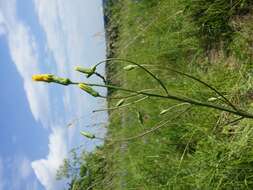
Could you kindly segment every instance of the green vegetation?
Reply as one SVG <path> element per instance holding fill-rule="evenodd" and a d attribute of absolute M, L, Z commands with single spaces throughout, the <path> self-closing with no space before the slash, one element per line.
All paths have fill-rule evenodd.
<path fill-rule="evenodd" d="M 70 190 L 95 189 L 99 190 L 106 189 L 138 189 L 209 190 L 253 189 L 253 119 L 242 119 L 232 114 L 208 108 L 192 106 L 175 101 L 137 96 L 125 98 L 124 102 L 111 98 L 130 95 L 122 91 L 110 90 L 109 107 L 121 106 L 122 108 L 110 110 L 110 121 L 107 138 L 104 145 L 92 153 L 78 158 L 82 165 L 70 175 L 66 175 L 69 167 L 62 167 L 60 174 L 64 177 L 70 178 Z M 224 105 L 222 98 L 202 84 L 171 71 L 167 68 L 172 68 L 192 75 L 208 83 L 217 89 L 238 108 L 252 112 L 253 77 L 252 58 L 253 27 L 252 2 L 245 0 L 211 0 L 153 0 L 121 0 L 113 3 L 107 8 L 109 12 L 108 35 L 108 57 L 123 58 L 144 65 L 165 83 L 169 93 L 181 96 L 187 96 L 200 101 L 209 102 Z M 107 63 L 108 78 L 111 84 L 120 85 L 121 87 L 138 91 L 145 89 L 152 93 L 164 93 L 156 81 L 139 69 L 134 69 L 127 71 L 123 69 L 126 65 L 115 60 Z M 131 102 L 128 107 L 123 106 Z"/>
<path fill-rule="evenodd" d="M 198 28 L 198 32 L 201 37 L 202 42 L 205 48 L 210 49 L 219 46 L 222 41 L 224 48 L 233 40 L 233 35 L 236 31 L 236 28 L 231 24 L 231 20 L 235 19 L 237 17 L 241 17 L 249 15 L 251 10 L 252 1 L 248 0 L 231 0 L 233 1 L 227 0 L 191 0 L 193 1 L 188 1 L 189 3 L 187 7 L 188 11 L 189 11 L 192 18 Z"/>

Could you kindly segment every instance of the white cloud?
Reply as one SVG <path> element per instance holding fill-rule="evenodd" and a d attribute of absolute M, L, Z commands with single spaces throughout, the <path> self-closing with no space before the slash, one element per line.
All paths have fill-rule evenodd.
<path fill-rule="evenodd" d="M 34 84 L 31 80 L 31 76 L 35 73 L 40 73 L 39 56 L 38 45 L 30 28 L 19 19 L 16 14 L 16 0 L 0 0 L 0 35 L 6 35 L 11 57 L 18 71 L 24 82 L 24 88 L 31 111 L 35 119 L 42 122 L 45 127 L 52 123 L 51 128 L 52 132 L 49 137 L 49 152 L 46 158 L 32 162 L 32 167 L 37 177 L 47 190 L 59 189 L 62 184 L 54 179 L 56 172 L 63 159 L 69 155 L 67 151 L 77 142 L 75 137 L 79 132 L 78 128 L 63 129 L 52 127 L 58 125 L 63 125 L 65 117 L 58 114 L 67 114 L 67 120 L 87 115 L 83 121 L 87 124 L 91 121 L 88 114 L 98 105 L 95 99 L 89 95 L 81 94 L 79 89 L 69 88 L 64 90 L 62 99 L 57 98 L 64 107 L 64 112 L 56 113 L 51 110 L 52 106 L 50 101 L 53 97 L 49 95 L 49 90 L 46 84 Z M 84 78 L 78 74 L 72 71 L 75 65 L 80 65 L 90 66 L 105 58 L 105 46 L 104 39 L 94 38 L 94 34 L 103 31 L 103 25 L 101 5 L 101 0 L 77 0 L 73 1 L 57 0 L 34 0 L 35 7 L 39 20 L 41 26 L 45 33 L 46 39 L 46 51 L 53 56 L 55 64 L 56 70 L 56 74 L 72 78 L 76 80 Z M 23 160 L 20 174 L 23 178 L 27 178 L 30 174 L 28 162 Z M 35 182 L 29 185 L 36 186 Z M 90 150 L 91 145 L 87 144 Z"/>
<path fill-rule="evenodd" d="M 34 170 L 37 177 L 44 186 L 45 186 L 47 190 L 52 190 L 59 189 L 59 188 L 62 184 L 62 182 L 56 180 L 56 177 L 55 177 L 57 170 L 62 163 L 63 159 L 67 157 L 67 147 L 65 139 L 66 137 L 66 131 L 60 128 L 54 128 L 52 133 L 49 138 L 49 153 L 46 159 L 43 159 L 32 162 L 32 167 Z"/>
<path fill-rule="evenodd" d="M 95 38 L 93 35 L 104 31 L 103 15 L 103 11 L 101 8 L 102 4 L 102 0 L 77 0 L 73 1 L 57 0 L 34 0 L 34 4 L 40 24 L 45 33 L 47 46 L 46 48 L 53 57 L 56 65 L 56 73 L 59 75 L 69 77 L 74 80 L 82 80 L 85 78 L 72 70 L 77 65 L 82 65 L 87 67 L 93 65 L 99 61 L 105 59 L 105 42 L 103 34 L 101 38 Z M 96 101 L 88 95 L 80 95 L 81 90 L 77 89 L 65 90 L 63 98 L 64 100 L 65 111 L 68 113 L 76 113 L 72 115 L 80 116 L 89 111 L 91 111 L 94 106 Z M 102 67 L 99 71 L 103 71 Z"/>
<path fill-rule="evenodd" d="M 104 31 L 103 18 L 103 13 L 101 8 L 102 2 L 101 0 L 77 0 L 73 1 L 57 0 L 34 0 L 35 9 L 37 13 L 40 24 L 45 33 L 47 47 L 45 48 L 53 57 L 56 68 L 55 72 L 59 75 L 69 77 L 75 80 L 79 80 L 84 79 L 84 77 L 73 71 L 74 66 L 81 65 L 88 67 L 105 58 L 105 43 L 103 34 L 101 38 L 94 38 L 94 34 Z M 92 112 L 98 105 L 97 101 L 92 97 L 83 93 L 78 89 L 72 88 L 64 89 L 64 93 L 62 101 L 67 118 L 70 119 L 81 117 L 87 115 L 83 121 L 87 124 L 92 121 L 88 114 Z M 55 170 L 49 170 L 51 163 L 49 157 L 51 157 L 53 147 L 51 147 L 50 152 L 46 160 L 35 162 L 34 168 L 38 177 L 46 189 L 52 189 L 55 177 Z M 68 144 L 67 148 L 72 147 L 75 142 L 75 137 L 79 134 L 79 130 L 76 128 L 68 129 L 68 135 L 67 140 Z M 89 143 L 87 149 L 91 149 L 91 145 Z M 55 136 L 55 132 L 51 135 Z M 58 160 L 59 164 L 62 160 Z"/>
<path fill-rule="evenodd" d="M 73 1 L 57 0 L 34 0 L 34 4 L 38 15 L 40 25 L 41 25 L 45 33 L 47 42 L 47 49 L 53 56 L 57 69 L 55 72 L 59 75 L 69 77 L 74 80 L 79 81 L 85 78 L 79 74 L 73 71 L 74 66 L 81 65 L 88 67 L 105 58 L 105 43 L 104 38 L 94 38 L 94 33 L 103 32 L 104 28 L 103 21 L 103 13 L 101 8 L 102 2 L 101 0 L 89 1 L 91 0 L 77 0 Z M 64 89 L 63 102 L 65 112 L 71 117 L 80 117 L 92 111 L 98 104 L 95 99 L 77 89 L 72 88 L 71 91 L 69 88 L 65 90 Z M 99 70 L 103 72 L 103 69 Z"/>
<path fill-rule="evenodd" d="M 0 0 L 0 8 L 1 12 L 0 17 L 0 32 L 4 33 L 6 36 L 10 52 L 11 58 L 23 80 L 24 88 L 31 111 L 35 119 L 42 122 L 45 127 L 47 127 L 48 123 L 52 122 L 52 119 L 49 108 L 50 103 L 49 98 L 49 91 L 45 84 L 36 84 L 31 80 L 31 76 L 36 73 L 40 73 L 37 44 L 29 27 L 27 26 L 18 19 L 16 15 L 16 0 Z M 63 138 L 61 130 L 53 129 L 53 133 L 50 137 L 49 152 L 47 159 L 37 161 L 32 164 L 34 170 L 41 183 L 49 188 L 55 186 L 56 182 L 54 181 L 55 177 L 55 173 L 59 165 L 66 154 L 67 148 L 64 146 L 66 137 Z M 29 180 L 26 182 L 28 189 L 36 189 L 37 183 L 36 181 L 31 181 L 28 179 L 32 173 L 31 162 L 25 158 L 23 159 L 14 160 L 16 164 L 13 165 L 12 172 L 16 175 L 18 172 L 18 177 L 12 179 L 13 182 L 11 186 L 15 189 L 19 189 L 26 179 Z M 4 189 L 3 178 L 1 175 L 0 188 Z M 3 26 L 6 30 L 2 30 Z M 2 172 L 0 169 L 0 176 Z"/>
<path fill-rule="evenodd" d="M 24 87 L 30 107 L 35 119 L 40 121 L 44 123 L 48 120 L 49 108 L 49 98 L 48 91 L 46 86 L 42 84 L 36 84 L 31 80 L 31 76 L 36 73 L 40 73 L 38 66 L 38 56 L 36 55 L 36 51 L 31 44 L 34 44 L 35 42 L 31 37 L 32 35 L 26 27 L 22 24 L 18 24 L 14 30 L 10 30 L 9 35 L 9 46 L 12 58 L 18 70 L 24 81 Z"/>
<path fill-rule="evenodd" d="M 31 162 L 28 160 L 30 159 L 24 158 L 20 161 L 22 162 L 19 164 L 19 169 L 20 177 L 25 180 L 26 179 L 32 174 Z"/>
<path fill-rule="evenodd" d="M 6 33 L 6 28 L 4 24 L 4 18 L 2 13 L 0 11 L 0 36 Z"/>
<path fill-rule="evenodd" d="M 48 90 L 46 86 L 42 84 L 36 85 L 32 82 L 31 77 L 34 74 L 40 72 L 39 67 L 39 63 L 36 42 L 28 26 L 24 24 L 17 18 L 16 13 L 16 0 L 11 0 L 5 1 L 1 0 L 0 3 L 1 10 L 0 19 L 0 24 L 4 25 L 6 29 L 5 33 L 7 38 L 8 44 L 10 51 L 11 57 L 19 73 L 23 79 L 24 83 L 24 87 L 32 114 L 37 121 L 40 121 L 45 124 L 47 123 L 49 112 L 49 99 Z"/>
<path fill-rule="evenodd" d="M 101 0 L 89 1 L 91 0 L 77 0 L 73 1 L 57 0 L 34 0 L 35 8 L 37 12 L 40 24 L 45 32 L 49 52 L 51 52 L 55 61 L 57 69 L 56 74 L 70 77 L 75 80 L 80 80 L 84 77 L 73 71 L 74 66 L 79 65 L 90 66 L 105 58 L 105 44 L 104 39 L 94 38 L 94 34 L 95 34 L 104 30 L 102 10 L 100 8 L 102 4 Z M 65 108 L 66 112 L 74 112 L 79 116 L 83 114 L 85 110 L 92 110 L 91 105 L 94 106 L 94 98 L 90 98 L 89 95 L 80 95 L 80 90 L 74 90 L 70 91 L 65 91 L 64 99 L 72 100 L 70 101 L 65 101 Z M 74 109 L 72 105 L 79 105 L 78 107 L 74 106 Z"/>
<path fill-rule="evenodd" d="M 73 1 L 57 0 L 34 0 L 35 7 L 37 12 L 40 23 L 45 32 L 49 51 L 51 51 L 57 64 L 57 72 L 64 75 L 74 68 L 72 67 L 77 64 L 82 64 L 88 66 L 104 58 L 105 56 L 105 45 L 101 43 L 101 39 L 97 39 L 93 37 L 95 33 L 103 31 L 103 21 L 102 10 L 100 10 L 101 4 L 101 0 L 89 1 L 91 0 L 77 0 Z"/>
<path fill-rule="evenodd" d="M 34 187 L 37 183 L 38 185 L 38 181 L 34 176 L 34 175 L 33 171 L 31 167 L 31 163 L 27 157 L 22 155 L 13 155 L 15 156 L 11 157 L 0 158 L 0 190 L 10 189 L 15 190 L 25 189 L 26 190 L 33 190 L 32 187 Z M 27 188 L 30 187 L 32 188 Z"/>

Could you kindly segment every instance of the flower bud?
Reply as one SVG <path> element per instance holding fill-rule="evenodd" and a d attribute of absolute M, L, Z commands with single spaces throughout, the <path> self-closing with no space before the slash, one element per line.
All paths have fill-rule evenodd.
<path fill-rule="evenodd" d="M 87 79 L 88 78 L 94 74 L 96 70 L 96 67 L 88 68 L 86 68 L 78 66 L 74 68 L 76 69 L 75 70 L 85 74 L 87 75 Z"/>
<path fill-rule="evenodd" d="M 37 75 L 33 75 L 32 78 L 34 81 L 39 81 L 51 83 L 51 82 L 60 84 L 64 85 L 68 85 L 72 83 L 71 82 L 70 79 L 66 78 L 63 78 L 57 77 L 51 74 L 39 74 Z"/>
<path fill-rule="evenodd" d="M 123 69 L 127 71 L 129 71 L 134 69 L 138 66 L 136 65 L 128 65 L 123 68 Z"/>
<path fill-rule="evenodd" d="M 90 139 L 92 139 L 96 138 L 95 135 L 82 131 L 81 130 L 80 134 Z"/>
<path fill-rule="evenodd" d="M 122 99 L 118 101 L 115 106 L 118 107 L 122 105 L 123 103 L 124 105 L 125 99 Z"/>
<path fill-rule="evenodd" d="M 207 100 L 209 101 L 211 101 L 209 102 L 217 100 L 219 98 L 212 97 Z"/>
<path fill-rule="evenodd" d="M 32 78 L 34 81 L 49 82 L 47 83 L 53 82 L 53 79 L 54 75 L 50 74 L 35 74 L 37 75 L 33 75 Z"/>
<path fill-rule="evenodd" d="M 54 76 L 53 78 L 53 82 L 64 85 L 68 85 L 71 84 L 71 80 L 67 78 L 63 78 L 57 77 Z"/>
<path fill-rule="evenodd" d="M 91 95 L 95 97 L 99 97 L 100 96 L 98 92 L 97 92 L 89 86 L 83 83 L 81 83 L 78 85 L 79 87 L 80 88 Z"/>
<path fill-rule="evenodd" d="M 167 113 L 170 109 L 164 109 L 166 110 L 162 110 L 160 113 L 160 115 L 163 115 Z"/>

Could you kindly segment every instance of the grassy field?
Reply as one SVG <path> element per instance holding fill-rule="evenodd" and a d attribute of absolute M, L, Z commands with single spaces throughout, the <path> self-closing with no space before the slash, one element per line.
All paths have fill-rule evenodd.
<path fill-rule="evenodd" d="M 118 190 L 143 189 L 148 190 L 163 189 L 184 190 L 188 189 L 197 190 L 208 190 L 219 189 L 230 190 L 253 189 L 253 119 L 246 119 L 230 122 L 237 119 L 235 115 L 208 108 L 192 106 L 171 100 L 163 100 L 155 98 L 148 98 L 126 107 L 110 111 L 110 122 L 107 139 L 104 146 L 99 148 L 94 153 L 84 156 L 82 175 L 73 179 L 70 189 L 113 189 Z M 204 102 L 211 101 L 219 105 L 223 104 L 214 92 L 193 80 L 181 76 L 169 71 L 166 66 L 192 75 L 208 83 L 217 89 L 239 108 L 253 113 L 253 73 L 252 69 L 253 19 L 251 2 L 239 0 L 235 1 L 173 0 L 142 0 L 138 1 L 128 0 L 120 0 L 110 5 L 107 9 L 109 13 L 108 36 L 109 57 L 128 59 L 144 65 L 164 82 L 170 93 L 179 96 L 187 96 Z M 107 62 L 108 74 L 110 82 L 125 88 L 137 90 L 149 89 L 149 92 L 164 94 L 156 81 L 139 69 L 126 71 L 122 68 L 127 65 L 116 61 Z M 129 94 L 110 90 L 109 107 L 114 107 L 117 101 L 111 97 L 125 96 Z M 119 139 L 123 139 L 135 136 L 160 125 L 164 126 L 140 137 L 127 141 L 116 141 Z M 143 96 L 125 98 L 125 104 L 140 100 Z M 171 108 L 166 114 L 160 115 L 161 110 Z"/>

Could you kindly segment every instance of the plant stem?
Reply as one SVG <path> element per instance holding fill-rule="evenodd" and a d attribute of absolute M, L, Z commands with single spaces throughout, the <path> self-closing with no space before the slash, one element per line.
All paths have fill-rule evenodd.
<path fill-rule="evenodd" d="M 100 74 L 96 72 L 94 74 L 103 80 L 104 83 L 107 84 L 107 82 L 105 78 L 105 77 Z"/>
<path fill-rule="evenodd" d="M 242 116 L 246 118 L 253 118 L 253 115 L 247 112 L 239 110 L 235 110 L 222 106 L 206 102 L 202 102 L 197 100 L 185 97 L 181 97 L 169 94 L 167 95 L 163 95 L 150 93 L 138 91 L 127 89 L 121 87 L 110 85 L 92 84 L 87 83 L 87 85 L 92 86 L 102 87 L 107 88 L 119 90 L 133 93 L 140 94 L 147 96 L 161 98 L 165 99 L 169 99 L 178 100 L 176 101 L 191 103 L 189 104 L 205 107 L 207 107 L 219 110 L 224 111 L 237 115 Z"/>
<path fill-rule="evenodd" d="M 127 60 L 128 59 L 114 58 L 108 58 L 110 59 L 106 59 L 102 61 L 101 61 L 94 66 L 96 67 L 100 65 L 100 64 L 109 62 L 110 61 L 117 61 L 130 63 L 135 65 L 142 69 L 146 72 L 153 78 L 157 81 L 164 90 L 167 93 L 165 94 L 169 94 L 167 89 L 163 82 L 158 78 L 150 71 L 143 66 L 133 61 Z"/>
<path fill-rule="evenodd" d="M 185 73 L 169 68 L 165 68 L 167 69 L 178 74 L 185 76 L 194 80 L 206 86 L 212 90 L 224 99 L 225 103 L 226 103 L 234 109 L 232 110 L 228 109 L 222 106 L 220 106 L 212 104 L 200 102 L 196 100 L 190 99 L 186 99 L 182 100 L 182 98 L 178 99 L 178 97 L 173 97 L 169 94 L 167 89 L 163 82 L 158 78 L 150 71 L 144 67 L 144 66 L 137 63 L 136 62 L 125 59 L 117 58 L 111 58 L 104 60 L 96 64 L 95 67 L 99 66 L 100 64 L 105 63 L 110 61 L 114 61 L 127 62 L 135 65 L 141 68 L 155 79 L 165 91 L 168 97 L 169 97 L 176 100 L 186 102 L 197 105 L 202 106 L 210 107 L 221 110 L 226 111 L 232 113 L 239 113 L 240 116 L 244 116 L 244 114 L 248 115 L 251 119 L 253 116 L 253 115 L 249 115 L 246 113 L 244 113 L 234 106 L 226 97 L 213 87 L 205 82 L 195 77 Z M 186 100 L 188 101 L 183 101 Z"/>
<path fill-rule="evenodd" d="M 135 104 L 144 100 L 148 98 L 148 96 L 146 96 L 142 98 L 135 101 L 131 102 L 127 104 L 123 104 L 122 106 L 114 107 L 103 109 L 95 110 L 92 112 L 98 112 L 112 110 L 123 108 L 133 104 Z"/>
<path fill-rule="evenodd" d="M 166 69 L 176 73 L 192 79 L 204 85 L 215 92 L 217 94 L 224 99 L 225 102 L 229 105 L 235 110 L 238 110 L 226 97 L 213 87 L 205 82 L 193 76 L 179 71 L 166 67 Z"/>

